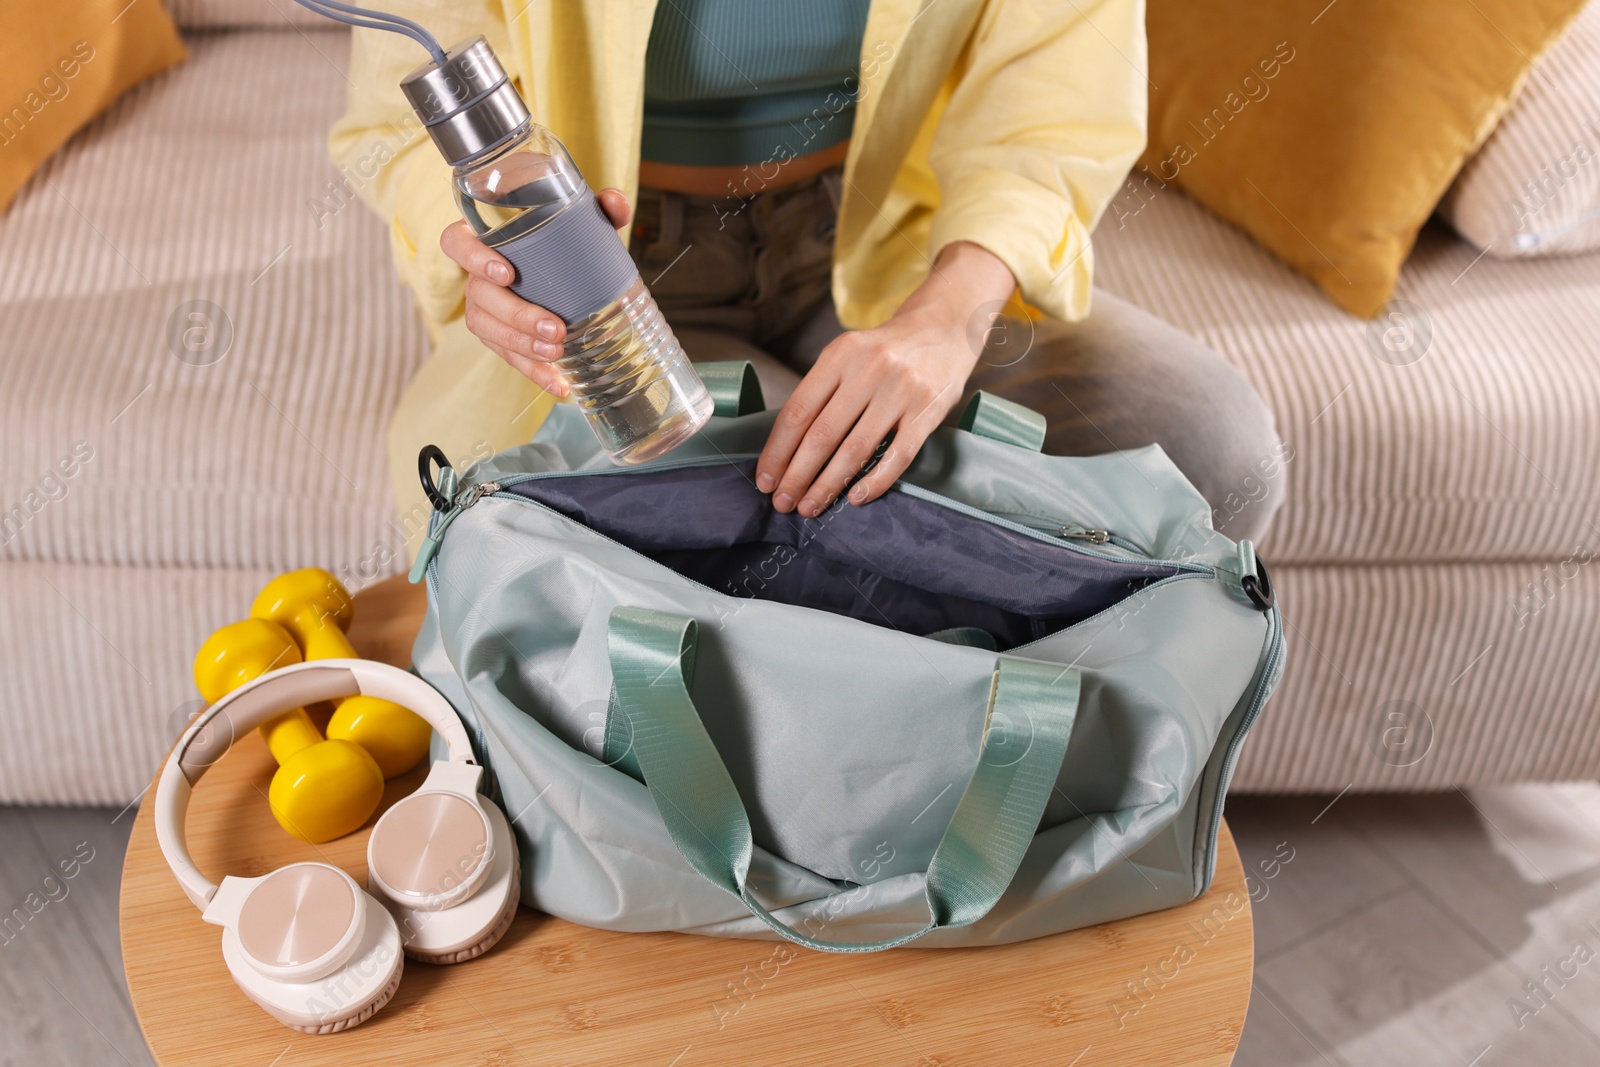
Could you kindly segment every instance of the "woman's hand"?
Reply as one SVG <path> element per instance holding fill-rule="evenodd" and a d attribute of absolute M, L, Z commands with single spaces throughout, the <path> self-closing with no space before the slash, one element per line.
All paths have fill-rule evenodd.
<path fill-rule="evenodd" d="M 517 296 L 507 288 L 513 280 L 513 271 L 508 261 L 483 243 L 465 222 L 455 222 L 441 234 L 440 245 L 447 256 L 468 272 L 465 293 L 465 324 L 470 331 L 523 375 L 557 397 L 565 397 L 570 390 L 551 362 L 562 357 L 566 326 L 560 317 Z M 600 190 L 598 199 L 609 220 L 620 230 L 631 219 L 631 207 L 625 195 L 614 187 Z"/>
<path fill-rule="evenodd" d="M 998 307 L 1013 292 L 1015 281 L 1001 259 L 974 243 L 957 242 L 942 249 L 931 274 L 886 323 L 873 329 L 843 333 L 827 347 L 781 410 L 757 464 L 757 487 L 772 494 L 775 510 L 813 517 L 825 510 L 871 458 L 880 443 L 893 430 L 894 440 L 872 471 L 853 486 L 848 499 L 858 506 L 879 497 L 907 468 L 928 436 L 954 408 L 980 355 L 993 316 L 978 314 L 986 306 Z"/>

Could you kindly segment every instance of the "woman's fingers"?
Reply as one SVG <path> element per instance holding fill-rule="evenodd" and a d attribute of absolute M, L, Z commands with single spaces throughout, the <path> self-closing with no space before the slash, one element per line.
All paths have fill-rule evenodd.
<path fill-rule="evenodd" d="M 852 505 L 862 505 L 878 498 L 906 471 L 932 432 L 940 423 L 947 412 L 944 408 L 929 405 L 920 413 L 913 413 L 901 419 L 895 431 L 894 439 L 876 465 L 849 490 L 848 499 Z"/>
<path fill-rule="evenodd" d="M 832 496 L 821 496 L 814 484 L 818 475 L 855 426 L 872 399 L 870 393 L 842 388 L 834 392 L 827 403 L 811 422 L 778 484 L 773 496 L 774 507 L 780 512 L 787 512 L 791 507 L 804 517 L 814 517 L 822 512 L 832 500 Z"/>
<path fill-rule="evenodd" d="M 776 491 L 787 478 L 791 461 L 815 419 L 828 403 L 836 388 L 839 378 L 830 365 L 818 363 L 802 380 L 780 410 L 757 462 L 756 479 L 758 491 L 774 494 L 774 506 L 781 512 L 791 511 L 798 498 L 792 493 L 785 499 L 780 499 Z"/>
<path fill-rule="evenodd" d="M 566 333 L 565 322 L 547 310 L 524 300 L 506 288 L 514 276 L 506 260 L 483 244 L 463 221 L 447 227 L 439 240 L 444 253 L 469 272 L 465 288 L 465 322 L 469 330 L 515 369 L 546 390 L 563 397 L 568 388 L 550 362 L 560 358 Z"/>
<path fill-rule="evenodd" d="M 484 244 L 465 222 L 455 222 L 442 232 L 439 244 L 446 255 L 469 273 L 465 287 L 465 325 L 474 335 L 521 374 L 552 394 L 562 398 L 571 392 L 559 372 L 550 364 L 562 356 L 567 327 L 559 316 L 518 296 L 507 288 L 515 276 L 509 262 Z M 625 224 L 631 213 L 626 197 L 617 190 L 605 190 L 600 200 L 610 219 L 618 226 Z"/>
<path fill-rule="evenodd" d="M 491 342 L 484 341 L 485 345 L 515 370 L 546 391 L 558 397 L 564 397 L 569 391 L 558 370 L 549 363 L 534 359 Z"/>
<path fill-rule="evenodd" d="M 567 396 L 567 389 L 549 357 L 534 351 L 527 338 L 512 328 L 491 317 L 477 305 L 469 301 L 465 313 L 465 323 L 470 332 L 524 375 L 559 396 Z"/>
<path fill-rule="evenodd" d="M 469 311 L 475 307 L 482 313 L 520 336 L 521 340 L 515 347 L 526 354 L 545 359 L 558 359 L 562 354 L 561 345 L 566 335 L 565 323 L 557 316 L 543 308 L 525 301 L 508 290 L 476 277 L 468 277 L 466 298 Z"/>
<path fill-rule="evenodd" d="M 838 447 L 822 472 L 803 495 L 799 510 L 804 515 L 820 514 L 870 462 L 874 453 L 895 425 L 896 413 L 886 404 L 871 404 L 860 416 L 842 445 Z M 808 511 L 808 501 L 815 507 Z"/>
<path fill-rule="evenodd" d="M 614 188 L 601 189 L 597 195 L 600 203 L 609 220 L 615 228 L 620 229 L 628 223 L 631 217 L 631 206 L 627 197 L 621 190 Z"/>
<path fill-rule="evenodd" d="M 473 232 L 465 221 L 458 221 L 445 228 L 441 235 L 440 244 L 445 254 L 470 274 L 502 286 L 509 285 L 515 276 L 509 262 L 482 242 Z"/>
<path fill-rule="evenodd" d="M 504 287 L 512 281 L 512 271 L 506 260 L 483 244 L 472 232 L 465 222 L 457 222 L 446 228 L 441 237 L 441 247 L 451 259 L 468 271 L 466 297 L 469 310 L 476 305 L 491 318 L 526 337 L 526 342 L 508 345 L 516 350 L 545 358 L 559 358 L 559 346 L 565 337 L 565 324 L 560 318 L 543 308 L 523 300 Z"/>

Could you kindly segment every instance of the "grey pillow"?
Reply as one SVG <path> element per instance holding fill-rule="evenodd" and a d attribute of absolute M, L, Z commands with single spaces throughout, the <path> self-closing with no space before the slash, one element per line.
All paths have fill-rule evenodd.
<path fill-rule="evenodd" d="M 1591 0 L 1569 29 L 1532 69 L 1521 93 L 1479 152 L 1468 161 L 1437 210 L 1469 242 L 1497 257 L 1524 257 L 1581 253 L 1600 249 L 1600 0 Z"/>

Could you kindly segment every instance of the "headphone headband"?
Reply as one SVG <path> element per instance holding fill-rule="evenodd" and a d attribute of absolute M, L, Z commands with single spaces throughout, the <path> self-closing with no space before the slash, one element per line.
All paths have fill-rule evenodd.
<path fill-rule="evenodd" d="M 185 840 L 185 817 L 194 784 L 237 739 L 274 717 L 306 704 L 364 694 L 400 704 L 427 721 L 444 739 L 451 763 L 474 763 L 468 735 L 454 709 L 436 689 L 409 672 L 379 662 L 356 659 L 328 659 L 300 663 L 273 670 L 236 689 L 198 715 L 171 751 L 156 787 L 154 815 L 159 846 L 188 898 L 203 910 L 218 887 L 202 875 L 191 859 Z"/>

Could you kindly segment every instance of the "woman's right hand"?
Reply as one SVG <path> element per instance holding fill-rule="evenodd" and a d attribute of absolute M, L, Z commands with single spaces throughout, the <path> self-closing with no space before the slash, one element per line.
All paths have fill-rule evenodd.
<path fill-rule="evenodd" d="M 442 251 L 468 273 L 465 292 L 465 324 L 472 333 L 519 372 L 555 396 L 565 397 L 570 390 L 552 363 L 562 356 L 567 327 L 560 317 L 515 295 L 508 287 L 513 279 L 513 269 L 507 260 L 482 242 L 465 222 L 455 222 L 443 231 L 440 241 Z M 624 193 L 609 187 L 598 192 L 598 199 L 610 222 L 620 230 L 631 219 L 631 207 Z"/>

